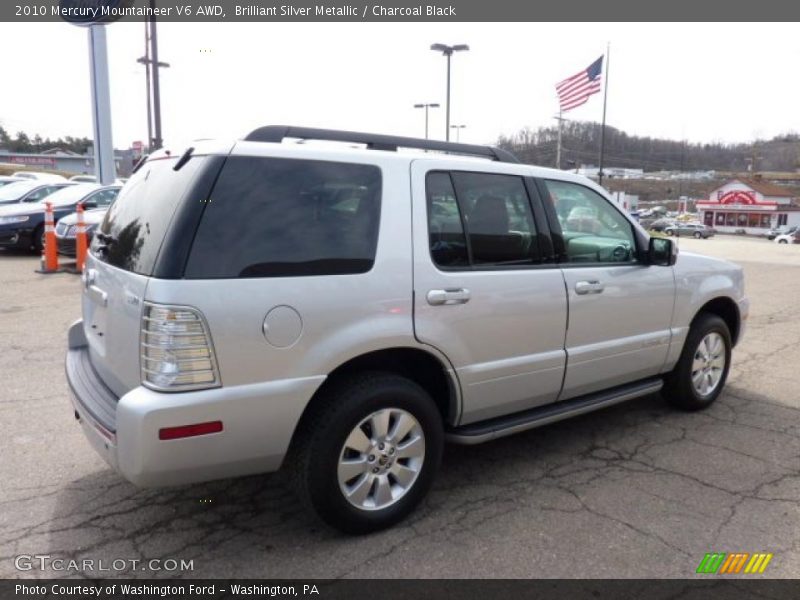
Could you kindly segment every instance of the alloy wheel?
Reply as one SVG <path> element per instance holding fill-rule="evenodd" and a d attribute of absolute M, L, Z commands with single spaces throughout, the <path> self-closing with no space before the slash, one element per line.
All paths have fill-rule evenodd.
<path fill-rule="evenodd" d="M 398 502 L 414 485 L 422 469 L 425 457 L 425 438 L 421 425 L 411 413 L 399 408 L 386 408 L 373 413 L 361 421 L 349 434 L 340 453 L 337 472 L 340 489 L 350 504 L 362 510 L 382 510 Z"/>

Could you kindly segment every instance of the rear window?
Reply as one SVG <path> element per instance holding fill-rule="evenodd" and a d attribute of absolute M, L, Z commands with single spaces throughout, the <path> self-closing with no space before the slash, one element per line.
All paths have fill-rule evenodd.
<path fill-rule="evenodd" d="M 354 274 L 368 272 L 374 264 L 378 235 L 381 197 L 381 173 L 378 166 L 321 161 L 252 157 L 230 157 L 226 162 L 204 211 L 184 274 L 188 278 L 285 277 L 296 276 Z"/>
<path fill-rule="evenodd" d="M 112 238 L 105 242 L 106 251 L 99 251 L 104 244 L 96 235 L 92 241 L 92 250 L 95 256 L 114 266 L 140 274 L 148 275 L 152 273 L 160 249 L 176 208 L 190 187 L 190 183 L 204 163 L 206 157 L 193 157 L 176 172 L 173 167 L 178 159 L 174 158 L 149 161 L 140 168 L 120 191 L 116 201 L 112 205 L 100 227 L 100 232 Z"/>

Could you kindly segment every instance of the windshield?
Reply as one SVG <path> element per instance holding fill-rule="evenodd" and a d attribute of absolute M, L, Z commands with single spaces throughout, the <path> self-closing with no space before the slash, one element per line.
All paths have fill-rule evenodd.
<path fill-rule="evenodd" d="M 41 185 L 41 183 L 34 181 L 26 181 L 22 182 L 13 182 L 0 188 L 0 201 L 6 201 L 17 200 L 35 188 Z"/>
<path fill-rule="evenodd" d="M 49 202 L 56 206 L 60 206 L 76 204 L 87 195 L 100 187 L 92 184 L 79 184 L 60 189 L 52 194 L 43 199 L 43 201 Z"/>

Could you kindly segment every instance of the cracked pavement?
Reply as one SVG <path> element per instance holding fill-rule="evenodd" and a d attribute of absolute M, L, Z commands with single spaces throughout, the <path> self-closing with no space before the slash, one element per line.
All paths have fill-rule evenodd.
<path fill-rule="evenodd" d="M 168 576 L 293 578 L 390 577 L 538 577 L 691 577 L 705 552 L 774 552 L 766 577 L 800 578 L 800 318 L 795 300 L 800 296 L 800 246 L 780 247 L 764 240 L 721 237 L 710 240 L 680 240 L 681 248 L 729 258 L 744 265 L 752 308 L 744 339 L 737 349 L 726 391 L 708 411 L 690 414 L 670 410 L 657 395 L 475 447 L 447 446 L 440 474 L 429 496 L 411 518 L 391 530 L 364 537 L 346 537 L 324 526 L 301 509 L 278 476 L 259 476 L 170 489 L 140 490 L 120 478 L 95 454 L 72 416 L 62 367 L 67 324 L 79 317 L 79 279 L 72 274 L 37 275 L 38 257 L 0 250 L 0 467 L 0 577 Z M 147 570 L 101 572 L 16 571 L 13 557 L 22 554 L 46 554 L 63 559 L 193 559 L 194 570 L 180 573 Z"/>

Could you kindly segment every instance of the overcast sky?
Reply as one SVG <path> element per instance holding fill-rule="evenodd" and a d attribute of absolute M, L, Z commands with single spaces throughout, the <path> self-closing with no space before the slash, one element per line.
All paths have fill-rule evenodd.
<path fill-rule="evenodd" d="M 173 66 L 162 71 L 163 132 L 167 146 L 176 146 L 199 137 L 241 137 L 253 128 L 267 124 L 293 124 L 423 136 L 425 115 L 413 103 L 445 101 L 445 58 L 429 50 L 430 43 L 469 44 L 471 50 L 453 57 L 452 124 L 466 124 L 461 141 L 485 143 L 524 128 L 551 124 L 558 108 L 553 85 L 592 63 L 611 44 L 607 123 L 631 133 L 702 142 L 748 140 L 800 129 L 800 78 L 793 74 L 800 57 L 800 41 L 796 24 L 511 24 L 257 23 L 159 24 L 160 58 Z M 0 123 L 13 134 L 19 130 L 48 137 L 92 135 L 86 30 L 63 23 L 1 24 L 0 51 L 5 64 L 0 96 Z M 118 23 L 108 26 L 114 146 L 121 149 L 146 138 L 144 69 L 134 61 L 143 54 L 144 26 L 140 23 Z M 601 120 L 601 93 L 565 116 L 579 120 Z M 444 108 L 431 111 L 431 136 L 444 138 Z"/>

